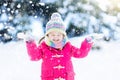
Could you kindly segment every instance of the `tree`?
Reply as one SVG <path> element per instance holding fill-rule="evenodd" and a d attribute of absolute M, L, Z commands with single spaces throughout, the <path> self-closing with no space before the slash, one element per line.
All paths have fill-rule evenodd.
<path fill-rule="evenodd" d="M 3 24 L 4 24 L 3 30 L 2 28 L 1 31 L 4 30 L 8 29 L 9 26 L 11 26 L 15 29 L 13 29 L 14 31 L 12 32 L 15 32 L 10 35 L 13 39 L 14 36 L 14 40 L 17 39 L 17 33 L 20 32 L 24 32 L 31 29 L 29 26 L 31 23 L 30 19 L 28 19 L 32 16 L 37 19 L 40 20 L 40 18 L 43 18 L 43 23 L 46 24 L 46 23 L 49 18 L 49 17 L 51 14 L 52 13 L 57 11 L 57 6 L 55 4 L 47 3 L 49 4 L 42 3 L 38 0 L 2 0 L 0 3 L 0 10 L 1 16 L 0 14 L 1 18 L 3 16 L 5 18 L 4 21 L 1 19 L 0 18 L 0 23 Z M 6 33 L 1 33 L 4 34 Z M 44 24 L 43 26 L 45 26 Z"/>

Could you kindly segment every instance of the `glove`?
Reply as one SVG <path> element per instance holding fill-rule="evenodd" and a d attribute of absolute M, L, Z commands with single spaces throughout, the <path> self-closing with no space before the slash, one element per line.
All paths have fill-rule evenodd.
<path fill-rule="evenodd" d="M 89 43 L 93 43 L 93 39 L 90 35 L 88 38 L 87 36 L 85 40 Z"/>
<path fill-rule="evenodd" d="M 29 42 L 34 41 L 34 36 L 30 33 L 26 33 L 24 39 L 24 41 Z"/>

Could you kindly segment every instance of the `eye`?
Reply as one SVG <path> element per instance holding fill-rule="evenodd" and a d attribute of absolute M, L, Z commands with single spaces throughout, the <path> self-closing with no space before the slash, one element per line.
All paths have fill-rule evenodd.
<path fill-rule="evenodd" d="M 56 36 L 60 36 L 58 33 Z"/>
<path fill-rule="evenodd" d="M 56 36 L 54 34 L 51 36 Z"/>

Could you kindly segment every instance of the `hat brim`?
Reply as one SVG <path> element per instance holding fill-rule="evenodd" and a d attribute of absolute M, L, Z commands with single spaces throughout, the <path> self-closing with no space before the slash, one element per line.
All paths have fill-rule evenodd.
<path fill-rule="evenodd" d="M 66 32 L 64 30 L 56 28 L 52 28 L 52 29 L 47 30 L 45 34 L 46 35 L 50 33 L 51 32 L 59 32 L 66 36 Z"/>

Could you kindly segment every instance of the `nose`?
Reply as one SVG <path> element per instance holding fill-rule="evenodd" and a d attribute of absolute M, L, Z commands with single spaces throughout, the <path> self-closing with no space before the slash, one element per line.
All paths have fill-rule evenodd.
<path fill-rule="evenodd" d="M 54 35 L 54 37 L 60 37 L 58 35 Z"/>

